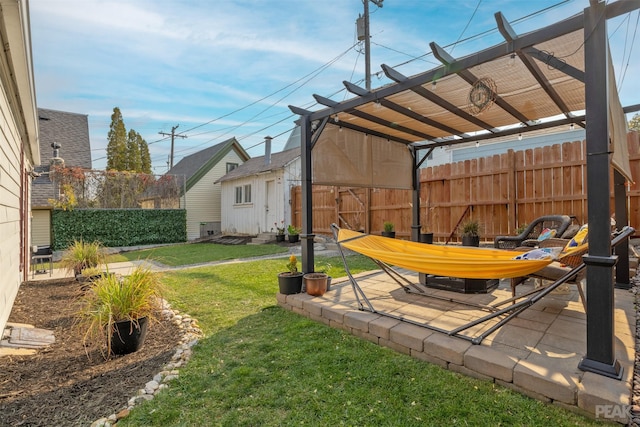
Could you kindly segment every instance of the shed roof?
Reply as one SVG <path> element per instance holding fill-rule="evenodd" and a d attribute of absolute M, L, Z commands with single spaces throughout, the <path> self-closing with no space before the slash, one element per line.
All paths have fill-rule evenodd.
<path fill-rule="evenodd" d="M 271 157 L 270 162 L 265 162 L 265 156 L 255 157 L 242 164 L 222 177 L 217 182 L 223 182 L 241 178 L 261 173 L 279 170 L 282 169 L 300 156 L 300 147 L 272 154 Z"/>

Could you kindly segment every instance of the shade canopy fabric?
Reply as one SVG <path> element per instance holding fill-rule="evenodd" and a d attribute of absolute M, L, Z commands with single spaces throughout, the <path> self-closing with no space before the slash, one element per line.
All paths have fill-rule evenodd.
<path fill-rule="evenodd" d="M 338 243 L 346 248 L 388 264 L 418 272 L 432 275 L 474 279 L 495 279 L 519 277 L 526 276 L 543 268 L 552 262 L 552 258 L 542 259 L 514 259 L 525 252 L 509 251 L 486 248 L 434 245 L 365 234 L 341 228 L 338 233 Z"/>
<path fill-rule="evenodd" d="M 351 186 L 359 187 L 412 189 L 412 168 L 406 166 L 412 164 L 411 153 L 406 145 L 347 129 L 341 130 L 336 127 L 326 129 L 323 133 L 323 138 L 316 144 L 315 151 L 321 155 L 313 155 L 312 179 L 315 184 L 326 185 L 342 185 L 347 182 Z"/>

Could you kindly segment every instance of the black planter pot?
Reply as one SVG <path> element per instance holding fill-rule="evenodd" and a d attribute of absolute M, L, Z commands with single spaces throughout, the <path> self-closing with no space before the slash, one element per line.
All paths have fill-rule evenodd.
<path fill-rule="evenodd" d="M 276 241 L 279 242 L 284 242 L 285 240 L 285 235 L 283 234 L 276 234 Z"/>
<path fill-rule="evenodd" d="M 297 243 L 299 240 L 299 234 L 289 234 L 288 237 L 290 243 Z"/>
<path fill-rule="evenodd" d="M 294 273 L 279 273 L 278 275 L 279 293 L 287 295 L 300 293 L 302 288 L 302 283 L 304 274 L 302 272 Z"/>
<path fill-rule="evenodd" d="M 148 325 L 148 317 L 142 317 L 137 322 L 129 321 L 121 321 L 114 323 L 114 330 L 111 339 L 111 353 L 115 355 L 122 355 L 131 353 L 139 350 L 142 346 L 146 337 Z"/>
<path fill-rule="evenodd" d="M 479 247 L 480 236 L 469 236 L 463 235 L 462 238 L 462 245 L 465 246 L 472 246 Z"/>
<path fill-rule="evenodd" d="M 381 234 L 384 237 L 395 238 L 395 231 L 382 231 Z"/>
<path fill-rule="evenodd" d="M 433 242 L 433 233 L 421 233 L 419 237 L 419 241 L 422 243 L 427 243 L 432 244 Z"/>

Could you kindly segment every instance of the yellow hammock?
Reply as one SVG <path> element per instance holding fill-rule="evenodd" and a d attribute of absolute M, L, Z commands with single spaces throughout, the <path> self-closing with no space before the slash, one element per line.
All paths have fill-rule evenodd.
<path fill-rule="evenodd" d="M 487 248 L 436 245 L 428 244 L 364 234 L 346 229 L 339 229 L 338 236 L 338 243 L 345 248 L 349 249 L 385 263 L 417 272 L 439 276 L 445 276 L 474 279 L 495 279 L 519 277 L 525 276 L 537 271 L 551 263 L 553 259 L 529 259 L 519 260 L 513 258 L 525 252 L 511 251 Z"/>

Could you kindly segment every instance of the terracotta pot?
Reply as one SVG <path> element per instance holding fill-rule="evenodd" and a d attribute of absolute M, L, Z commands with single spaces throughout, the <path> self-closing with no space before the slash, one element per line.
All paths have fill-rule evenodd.
<path fill-rule="evenodd" d="M 324 273 L 308 273 L 304 275 L 305 286 L 306 288 L 306 293 L 313 296 L 322 296 L 327 290 L 327 282 L 328 276 Z"/>

